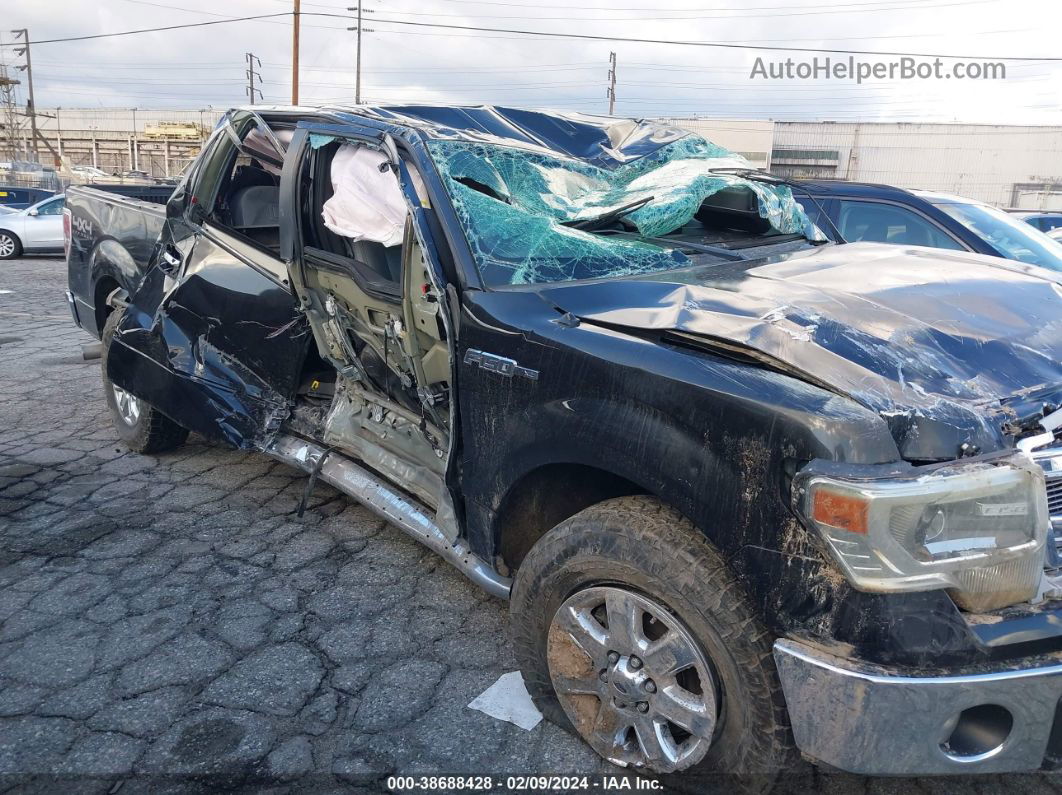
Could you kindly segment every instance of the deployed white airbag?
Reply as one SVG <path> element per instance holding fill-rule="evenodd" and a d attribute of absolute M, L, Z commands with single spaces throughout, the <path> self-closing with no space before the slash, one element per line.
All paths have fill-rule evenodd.
<path fill-rule="evenodd" d="M 334 194 L 323 204 L 322 215 L 326 227 L 333 232 L 356 241 L 363 240 L 378 242 L 386 246 L 399 245 L 402 241 L 407 208 L 398 179 L 384 154 L 364 146 L 344 145 L 338 149 L 331 163 L 331 177 Z"/>

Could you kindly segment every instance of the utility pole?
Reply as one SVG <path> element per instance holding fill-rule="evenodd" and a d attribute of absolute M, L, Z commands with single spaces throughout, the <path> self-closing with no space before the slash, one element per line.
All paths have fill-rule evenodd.
<path fill-rule="evenodd" d="M 363 11 L 362 4 L 359 0 L 359 5 L 356 7 L 348 7 L 347 11 L 357 11 L 357 23 L 356 27 L 348 28 L 348 31 L 356 31 L 356 54 L 355 73 L 356 77 L 355 88 L 355 104 L 361 105 L 361 68 L 362 32 L 373 32 L 373 29 L 364 29 L 362 22 L 362 17 Z M 364 13 L 374 13 L 374 9 L 364 9 Z"/>
<path fill-rule="evenodd" d="M 26 71 L 28 94 L 26 113 L 30 120 L 31 132 L 31 149 L 39 163 L 39 152 L 37 144 L 38 134 L 36 123 L 36 118 L 34 98 L 30 44 L 28 30 L 24 28 L 12 31 L 15 39 L 24 39 L 25 47 L 15 49 L 16 55 L 20 56 L 25 55 L 26 64 L 16 67 L 20 71 Z"/>
<path fill-rule="evenodd" d="M 248 85 L 245 89 L 248 95 L 250 104 L 255 105 L 255 93 L 264 100 L 263 92 L 255 87 L 255 77 L 261 82 L 261 75 L 256 72 L 254 64 L 257 62 L 258 67 L 261 68 L 261 61 L 252 53 L 248 52 L 245 55 L 247 62 L 246 74 L 248 81 Z"/>
<path fill-rule="evenodd" d="M 606 94 L 609 100 L 609 116 L 614 114 L 616 95 L 616 71 L 617 57 L 615 52 L 610 52 L 609 59 L 609 70 L 608 74 L 609 84 Z"/>
<path fill-rule="evenodd" d="M 132 130 L 130 166 L 130 170 L 139 170 L 139 148 L 137 128 L 136 113 L 137 109 L 135 107 L 131 109 L 132 113 Z"/>
<path fill-rule="evenodd" d="M 299 105 L 299 42 L 300 20 L 300 0 L 294 0 L 293 21 L 292 67 L 292 84 L 291 101 L 293 105 Z"/>

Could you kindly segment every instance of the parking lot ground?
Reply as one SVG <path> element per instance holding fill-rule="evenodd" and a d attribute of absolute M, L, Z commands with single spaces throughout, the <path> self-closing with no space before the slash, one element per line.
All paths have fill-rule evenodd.
<path fill-rule="evenodd" d="M 617 774 L 578 740 L 546 722 L 529 732 L 466 707 L 504 672 L 514 670 L 504 603 L 483 594 L 442 561 L 337 492 L 320 485 L 303 519 L 294 515 L 306 479 L 263 455 L 233 451 L 194 437 L 180 451 L 158 456 L 135 455 L 117 445 L 102 398 L 98 361 L 83 361 L 80 346 L 92 339 L 72 324 L 64 299 L 65 263 L 53 257 L 0 262 L 0 790 L 87 791 L 160 791 L 248 786 L 311 791 L 352 788 L 378 792 L 387 774 Z M 1056 778 L 1044 774 L 963 779 L 875 780 L 807 772 L 781 780 L 779 791 L 866 792 L 1062 792 Z"/>

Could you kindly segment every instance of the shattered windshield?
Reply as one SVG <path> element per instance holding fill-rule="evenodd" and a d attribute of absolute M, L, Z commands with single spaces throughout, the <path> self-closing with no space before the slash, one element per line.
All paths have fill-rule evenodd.
<path fill-rule="evenodd" d="M 757 213 L 777 235 L 802 235 L 815 240 L 824 239 L 787 188 L 746 179 L 737 175 L 712 173 L 713 168 L 752 168 L 745 159 L 692 134 L 665 145 L 646 156 L 607 169 L 545 150 L 452 140 L 432 140 L 428 144 L 453 201 L 485 283 L 491 286 L 556 282 L 622 276 L 683 267 L 691 263 L 678 241 L 673 246 L 656 238 L 680 230 L 698 214 L 705 199 L 727 188 L 743 188 L 754 194 Z M 609 234 L 598 231 L 602 218 L 619 223 L 620 217 L 632 234 Z"/>

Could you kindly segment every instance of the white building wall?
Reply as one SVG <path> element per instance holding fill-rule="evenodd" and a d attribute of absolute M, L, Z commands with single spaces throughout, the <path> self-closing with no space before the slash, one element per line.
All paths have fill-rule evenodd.
<path fill-rule="evenodd" d="M 1001 206 L 1062 207 L 1062 127 L 949 124 L 905 124 L 803 122 L 778 122 L 774 129 L 774 170 L 794 175 L 821 176 L 954 193 Z M 779 156 L 781 151 L 791 155 L 793 150 L 837 153 L 835 161 L 816 155 L 802 167 L 797 160 Z"/>
<path fill-rule="evenodd" d="M 720 146 L 743 155 L 757 168 L 766 169 L 770 167 L 770 156 L 773 144 L 775 123 L 771 121 L 682 118 L 666 118 L 659 121 L 689 130 Z"/>
<path fill-rule="evenodd" d="M 75 132 L 96 131 L 101 132 L 132 133 L 135 125 L 137 133 L 142 133 L 145 128 L 158 122 L 189 122 L 203 125 L 207 131 L 212 129 L 223 114 L 223 109 L 164 110 L 119 108 L 38 108 L 38 129 L 54 134 L 56 130 Z"/>

